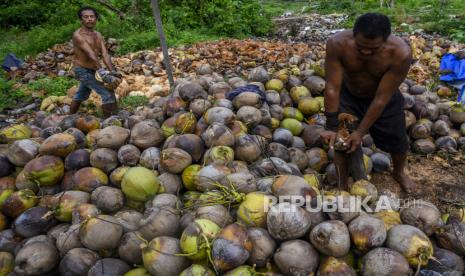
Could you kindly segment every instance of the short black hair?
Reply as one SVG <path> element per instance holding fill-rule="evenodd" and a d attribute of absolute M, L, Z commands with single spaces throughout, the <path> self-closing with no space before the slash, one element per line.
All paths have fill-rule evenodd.
<path fill-rule="evenodd" d="M 96 9 L 93 8 L 88 6 L 87 6 L 80 8 L 80 10 L 78 11 L 78 15 L 79 19 L 82 19 L 82 13 L 85 11 L 89 11 L 87 10 L 93 11 L 93 12 L 97 19 L 99 19 L 99 14 Z"/>
<path fill-rule="evenodd" d="M 390 36 L 391 32 L 391 24 L 390 20 L 386 15 L 379 13 L 366 13 L 357 18 L 353 28 L 354 37 L 357 33 L 361 33 L 365 37 L 371 39 L 377 38 L 378 37 L 382 37 L 384 41 Z"/>

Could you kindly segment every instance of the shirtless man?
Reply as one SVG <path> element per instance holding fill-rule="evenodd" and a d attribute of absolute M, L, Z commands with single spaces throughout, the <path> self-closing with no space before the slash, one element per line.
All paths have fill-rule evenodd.
<path fill-rule="evenodd" d="M 404 100 L 398 88 L 407 75 L 412 60 L 410 47 L 400 38 L 391 34 L 390 20 L 385 15 L 374 13 L 368 13 L 358 17 L 352 30 L 345 30 L 331 37 L 327 42 L 325 67 L 327 84 L 324 95 L 325 99 L 325 114 L 327 118 L 326 130 L 321 135 L 323 141 L 332 147 L 335 141 L 339 112 L 349 113 L 359 118 L 359 126 L 352 132 L 347 141 L 350 148 L 347 152 L 336 152 L 334 159 L 335 164 L 339 171 L 342 187 L 347 189 L 348 161 L 349 154 L 360 148 L 364 134 L 370 133 L 377 147 L 391 154 L 393 162 L 393 177 L 407 193 L 415 193 L 415 184 L 404 172 L 408 147 L 404 109 Z"/>
<path fill-rule="evenodd" d="M 74 53 L 75 76 L 81 83 L 78 91 L 74 97 L 70 107 L 70 114 L 75 114 L 78 110 L 81 102 L 87 100 L 92 90 L 96 91 L 102 97 L 102 110 L 105 117 L 108 117 L 116 113 L 118 108 L 116 98 L 114 92 L 105 86 L 116 88 L 121 80 L 121 76 L 116 73 L 112 64 L 107 50 L 102 35 L 94 29 L 99 16 L 96 10 L 90 7 L 84 7 L 77 13 L 81 22 L 81 28 L 75 31 L 73 35 Z M 98 57 L 102 57 L 107 70 L 102 67 Z M 101 80 L 96 80 L 96 71 Z"/>

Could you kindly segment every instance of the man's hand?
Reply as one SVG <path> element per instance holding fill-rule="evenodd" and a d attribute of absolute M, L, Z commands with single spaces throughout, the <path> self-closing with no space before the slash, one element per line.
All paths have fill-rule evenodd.
<path fill-rule="evenodd" d="M 328 130 L 326 130 L 322 132 L 321 131 L 320 136 L 324 143 L 329 144 L 329 147 L 332 148 L 333 148 L 336 137 L 336 132 Z"/>
<path fill-rule="evenodd" d="M 112 89 L 116 89 L 122 81 L 122 79 L 118 76 L 122 76 L 119 73 L 113 74 L 113 72 L 109 72 L 109 71 L 102 68 L 98 69 L 95 76 L 97 80 L 104 83 L 107 88 Z"/>
<path fill-rule="evenodd" d="M 362 141 L 363 135 L 362 133 L 358 131 L 355 131 L 351 133 L 346 141 L 346 142 L 350 147 L 350 149 L 346 152 L 349 153 L 353 153 L 356 149 L 362 145 Z"/>

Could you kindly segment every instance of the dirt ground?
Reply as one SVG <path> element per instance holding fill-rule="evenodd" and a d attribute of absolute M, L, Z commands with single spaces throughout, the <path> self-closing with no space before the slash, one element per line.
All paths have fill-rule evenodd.
<path fill-rule="evenodd" d="M 372 178 L 371 182 L 376 185 L 379 191 L 387 189 L 399 195 L 401 199 L 413 198 L 418 199 L 423 199 L 433 203 L 440 208 L 441 212 L 446 212 L 452 207 L 460 205 L 465 205 L 465 159 L 463 154 L 454 155 L 438 154 L 440 155 L 428 156 L 409 155 L 408 160 L 407 174 L 417 183 L 420 195 L 412 196 L 407 195 L 403 192 L 398 184 L 391 176 L 388 172 L 380 174 L 376 173 L 372 174 Z"/>

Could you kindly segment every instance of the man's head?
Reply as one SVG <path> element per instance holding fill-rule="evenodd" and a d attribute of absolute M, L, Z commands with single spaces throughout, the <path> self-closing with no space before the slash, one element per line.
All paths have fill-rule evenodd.
<path fill-rule="evenodd" d="M 388 17 L 382 14 L 378 13 L 367 13 L 357 18 L 353 28 L 353 32 L 357 48 L 361 54 L 366 55 L 372 55 L 383 46 L 383 44 L 391 34 L 391 25 L 390 21 Z"/>
<path fill-rule="evenodd" d="M 99 17 L 99 15 L 97 11 L 94 8 L 90 7 L 82 7 L 78 12 L 78 16 L 81 21 L 81 24 L 85 27 L 90 29 L 94 28 Z"/>

